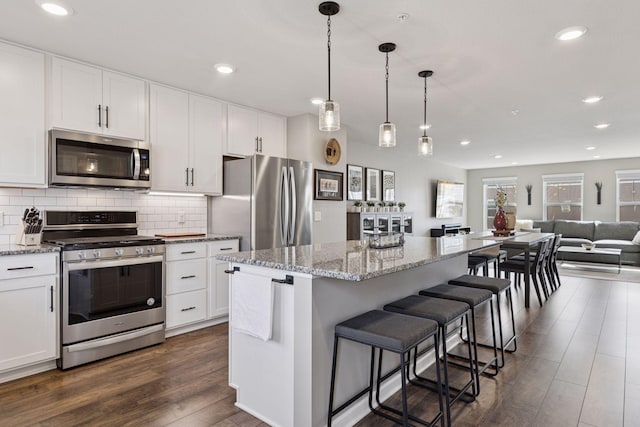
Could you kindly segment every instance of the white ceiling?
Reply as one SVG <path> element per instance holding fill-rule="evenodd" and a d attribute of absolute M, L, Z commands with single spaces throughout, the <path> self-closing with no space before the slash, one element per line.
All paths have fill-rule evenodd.
<path fill-rule="evenodd" d="M 332 98 L 341 104 L 342 122 L 349 128 L 349 140 L 376 145 L 378 126 L 384 119 L 384 56 L 376 47 L 383 42 L 395 42 L 398 47 L 390 56 L 390 119 L 398 128 L 398 151 L 415 156 L 422 117 L 423 80 L 416 75 L 421 69 L 435 70 L 429 81 L 428 121 L 434 126 L 428 133 L 434 140 L 434 159 L 466 169 L 572 161 L 640 156 L 640 24 L 640 3 L 636 0 L 518 0 L 342 0 L 340 13 L 332 18 Z M 1 0 L 0 38 L 60 54 L 230 101 L 289 116 L 318 112 L 310 103 L 310 97 L 326 97 L 326 18 L 317 12 L 318 0 L 64 0 L 76 13 L 68 18 L 54 17 L 40 10 L 33 0 Z M 582 39 L 561 43 L 553 37 L 560 29 L 581 24 L 590 29 Z M 237 73 L 222 77 L 213 71 L 213 65 L 225 61 L 237 67 Z M 599 104 L 585 105 L 580 100 L 589 95 L 605 96 Z M 596 130 L 593 124 L 610 121 L 610 129 Z M 409 13 L 409 19 L 402 23 L 396 18 L 399 13 Z M 458 143 L 464 138 L 472 141 L 466 148 Z M 586 146 L 598 147 L 588 152 Z"/>

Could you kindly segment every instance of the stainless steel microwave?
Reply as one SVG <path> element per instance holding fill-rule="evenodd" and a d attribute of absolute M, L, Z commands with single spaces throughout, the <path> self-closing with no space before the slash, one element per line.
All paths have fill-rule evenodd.
<path fill-rule="evenodd" d="M 150 174 L 150 145 L 142 141 L 120 139 L 116 138 L 58 130 L 49 130 L 49 186 L 74 186 L 143 189 L 149 189 L 151 185 Z"/>

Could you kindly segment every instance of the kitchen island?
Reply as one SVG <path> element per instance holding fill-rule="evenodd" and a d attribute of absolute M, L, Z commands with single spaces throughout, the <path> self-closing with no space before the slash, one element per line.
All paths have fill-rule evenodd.
<path fill-rule="evenodd" d="M 234 310 L 230 312 L 229 345 L 229 383 L 237 390 L 236 405 L 273 426 L 326 426 L 334 326 L 341 321 L 408 295 L 466 273 L 468 253 L 483 250 L 497 250 L 499 241 L 450 237 L 444 238 L 407 237 L 404 246 L 386 249 L 372 249 L 358 241 L 351 241 L 242 252 L 217 256 L 219 260 L 229 261 L 231 270 L 273 280 L 274 294 L 272 339 L 265 341 L 234 330 Z M 345 341 L 340 347 L 335 401 L 338 406 L 352 395 L 366 387 L 368 379 L 369 348 Z M 334 418 L 334 425 L 351 425 L 369 412 L 366 396 Z M 399 388 L 399 381 L 385 381 L 380 397 L 385 398 Z M 237 297 L 234 282 L 235 274 L 231 274 L 230 294 L 231 306 Z M 390 356 L 386 362 L 398 363 Z"/>

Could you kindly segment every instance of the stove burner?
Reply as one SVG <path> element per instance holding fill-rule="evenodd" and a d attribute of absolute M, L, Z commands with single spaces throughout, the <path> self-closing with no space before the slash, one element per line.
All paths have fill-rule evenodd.
<path fill-rule="evenodd" d="M 145 245 L 155 245 L 165 243 L 162 239 L 150 236 L 132 235 L 126 236 L 115 236 L 93 237 L 86 237 L 62 239 L 55 239 L 47 241 L 47 243 L 53 244 L 61 247 L 63 251 L 73 250 L 90 249 L 110 247 L 125 247 Z"/>

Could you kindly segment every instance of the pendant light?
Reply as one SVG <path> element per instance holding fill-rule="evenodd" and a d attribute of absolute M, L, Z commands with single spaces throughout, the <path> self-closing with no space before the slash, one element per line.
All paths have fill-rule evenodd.
<path fill-rule="evenodd" d="M 386 60 L 385 67 L 385 87 L 386 111 L 385 122 L 379 126 L 379 146 L 387 148 L 396 146 L 396 129 L 395 124 L 389 122 L 388 111 L 388 91 L 389 69 L 389 59 L 388 54 L 396 49 L 396 45 L 393 43 L 384 43 L 379 46 L 379 51 L 385 53 Z"/>
<path fill-rule="evenodd" d="M 427 123 L 426 111 L 427 105 L 427 78 L 433 75 L 433 71 L 429 70 L 425 70 L 418 73 L 420 77 L 424 78 L 424 113 L 423 132 L 423 136 L 419 138 L 418 147 L 418 155 L 421 157 L 431 157 L 433 154 L 433 145 L 432 138 L 426 135 Z"/>
<path fill-rule="evenodd" d="M 328 1 L 320 4 L 318 8 L 321 14 L 327 16 L 327 30 L 328 70 L 328 98 L 319 106 L 319 131 L 335 131 L 340 129 L 340 113 L 339 104 L 331 99 L 331 17 L 339 12 L 340 8 L 339 3 Z"/>

